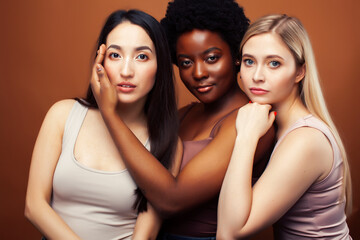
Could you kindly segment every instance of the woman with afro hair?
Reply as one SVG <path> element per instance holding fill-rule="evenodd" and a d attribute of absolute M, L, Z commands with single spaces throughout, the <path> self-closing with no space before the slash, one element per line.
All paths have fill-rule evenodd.
<path fill-rule="evenodd" d="M 235 123 L 237 110 L 250 101 L 237 84 L 237 76 L 240 65 L 238 51 L 241 40 L 248 26 L 249 22 L 242 9 L 234 0 L 175 0 L 169 3 L 165 18 L 160 21 L 167 34 L 173 63 L 178 66 L 181 79 L 187 88 L 199 101 L 180 109 L 180 126 L 179 135 L 183 142 L 183 154 L 180 173 L 175 177 L 157 161 L 155 157 L 144 148 L 115 112 L 116 102 L 111 101 L 113 92 L 111 84 L 107 84 L 106 74 L 100 74 L 100 83 L 101 93 L 96 97 L 106 123 L 130 173 L 149 202 L 166 219 L 159 239 L 215 239 L 217 227 L 217 208 L 220 189 L 231 156 L 236 134 Z M 274 133 L 272 132 L 262 138 L 268 144 L 260 143 L 257 151 L 254 177 L 262 172 L 270 153 Z"/>

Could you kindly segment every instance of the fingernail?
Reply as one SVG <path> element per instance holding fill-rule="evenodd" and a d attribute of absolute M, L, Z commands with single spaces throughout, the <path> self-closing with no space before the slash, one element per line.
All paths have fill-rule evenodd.
<path fill-rule="evenodd" d="M 275 110 L 274 113 L 275 117 L 277 114 L 277 112 Z"/>
<path fill-rule="evenodd" d="M 252 103 L 252 101 L 249 101 L 249 103 Z"/>
<path fill-rule="evenodd" d="M 97 66 L 97 70 L 99 73 L 102 69 L 102 67 L 98 65 Z"/>

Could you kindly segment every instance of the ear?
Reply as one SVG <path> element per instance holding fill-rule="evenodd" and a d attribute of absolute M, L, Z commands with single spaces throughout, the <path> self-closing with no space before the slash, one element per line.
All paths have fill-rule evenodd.
<path fill-rule="evenodd" d="M 305 77 L 306 69 L 305 63 L 297 69 L 296 77 L 295 82 L 298 83 Z"/>

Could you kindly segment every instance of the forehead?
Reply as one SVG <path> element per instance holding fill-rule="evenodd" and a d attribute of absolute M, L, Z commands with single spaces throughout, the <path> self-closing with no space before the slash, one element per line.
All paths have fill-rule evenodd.
<path fill-rule="evenodd" d="M 283 57 L 292 57 L 292 53 L 288 47 L 283 41 L 279 35 L 275 33 L 262 33 L 264 34 L 260 34 L 253 36 L 247 40 L 245 44 L 243 45 L 242 54 L 246 54 L 257 55 L 261 56 L 264 55 L 264 56 L 271 55 L 279 55 Z"/>
<path fill-rule="evenodd" d="M 207 30 L 195 29 L 189 32 L 186 32 L 180 35 L 177 40 L 176 49 L 177 53 L 191 53 L 202 52 L 212 47 L 216 47 L 225 51 L 230 51 L 229 45 L 222 38 L 218 33 Z"/>
<path fill-rule="evenodd" d="M 154 45 L 151 39 L 147 33 L 143 28 L 139 26 L 126 21 L 118 25 L 108 34 L 107 38 L 106 45 L 115 44 L 122 46 L 136 47 L 145 45 L 154 48 Z"/>

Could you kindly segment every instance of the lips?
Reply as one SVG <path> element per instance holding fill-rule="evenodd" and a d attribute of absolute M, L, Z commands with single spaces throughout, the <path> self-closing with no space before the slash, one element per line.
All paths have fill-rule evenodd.
<path fill-rule="evenodd" d="M 250 88 L 251 93 L 257 95 L 262 95 L 267 93 L 270 91 L 260 88 Z"/>
<path fill-rule="evenodd" d="M 211 91 L 214 85 L 210 84 L 206 85 L 203 85 L 196 87 L 196 90 L 200 93 L 206 93 L 210 91 Z"/>
<path fill-rule="evenodd" d="M 137 86 L 133 84 L 128 82 L 122 82 L 118 84 L 117 85 L 117 89 L 122 92 L 124 93 L 128 93 L 134 91 L 136 87 Z"/>

